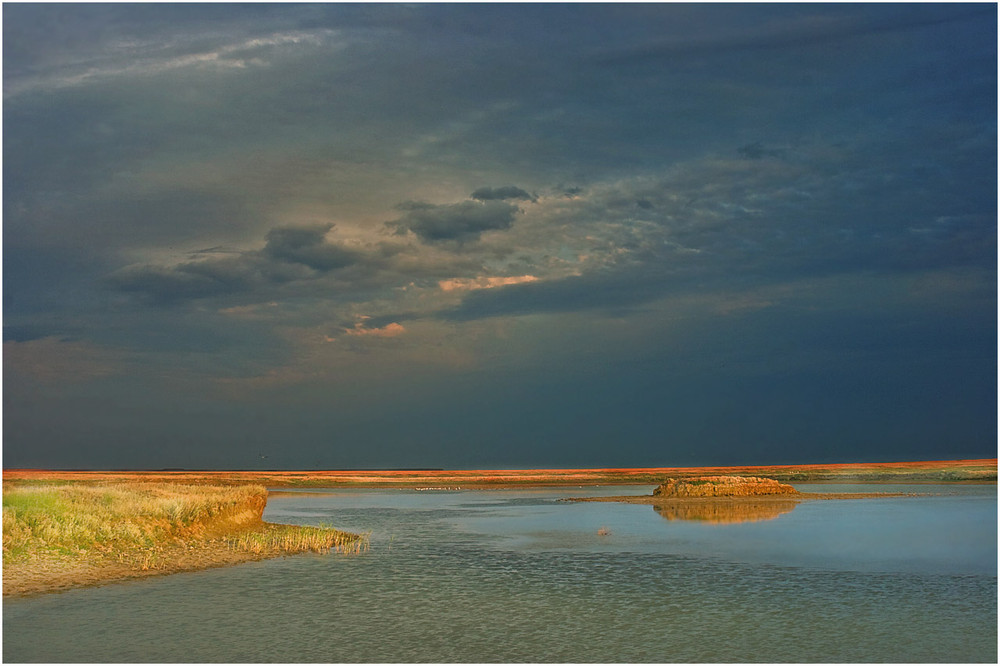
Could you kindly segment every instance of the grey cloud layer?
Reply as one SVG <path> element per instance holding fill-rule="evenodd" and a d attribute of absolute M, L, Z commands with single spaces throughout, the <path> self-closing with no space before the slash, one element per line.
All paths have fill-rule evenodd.
<path fill-rule="evenodd" d="M 510 199 L 523 200 L 530 200 L 535 201 L 537 197 L 518 187 L 514 186 L 506 186 L 502 187 L 485 187 L 477 189 L 470 195 L 472 199 L 483 200 L 481 201 Z"/>
<path fill-rule="evenodd" d="M 762 148 L 762 154 L 739 159 L 742 150 L 734 148 L 732 158 L 702 160 L 676 166 L 664 174 L 593 185 L 568 199 L 559 193 L 539 198 L 525 211 L 500 197 L 521 196 L 521 188 L 480 188 L 476 199 L 447 204 L 400 203 L 403 216 L 386 225 L 398 234 L 411 231 L 419 242 L 403 246 L 350 245 L 329 238 L 333 225 L 271 228 L 263 250 L 213 256 L 168 267 L 132 266 L 117 272 L 110 281 L 120 290 L 144 292 L 163 302 L 245 293 L 249 301 L 275 298 L 270 288 L 279 284 L 316 282 L 316 297 L 330 288 L 318 278 L 354 267 L 338 290 L 370 287 L 399 288 L 416 278 L 427 288 L 437 289 L 423 278 L 476 277 L 492 270 L 498 275 L 531 274 L 540 281 L 467 294 L 462 305 L 448 305 L 435 315 L 436 301 L 429 301 L 423 314 L 459 321 L 492 316 L 626 306 L 657 299 L 701 281 L 726 281 L 737 272 L 743 285 L 860 270 L 904 271 L 966 266 L 991 267 L 996 250 L 993 219 L 976 211 L 988 210 L 989 199 L 957 201 L 946 193 L 934 194 L 934 174 L 891 162 L 872 161 L 873 148 L 860 144 L 844 151 L 818 144 L 781 150 Z M 987 175 L 972 161 L 959 166 L 988 193 Z M 952 148 L 949 142 L 925 145 L 925 156 L 943 160 Z M 884 187 L 887 178 L 902 183 L 894 188 Z M 406 318 L 422 315 L 409 310 Z"/>
<path fill-rule="evenodd" d="M 356 286 L 382 268 L 391 273 L 384 281 L 391 286 L 398 286 L 417 276 L 461 277 L 476 269 L 477 263 L 443 261 L 438 257 L 421 257 L 419 249 L 409 263 L 392 264 L 392 257 L 406 248 L 386 241 L 348 246 L 343 241 L 327 238 L 336 225 L 328 223 L 314 226 L 279 226 L 268 230 L 263 250 L 248 250 L 209 248 L 190 252 L 196 259 L 169 265 L 137 264 L 124 267 L 108 276 L 107 283 L 118 290 L 143 294 L 160 304 L 245 293 L 251 301 L 274 297 L 269 288 L 286 283 L 314 281 L 328 274 L 351 268 L 358 269 L 344 278 Z M 461 255 L 467 242 L 478 240 L 484 232 L 509 230 L 520 208 L 501 200 L 469 200 L 450 204 L 406 203 L 396 206 L 406 214 L 386 226 L 400 234 L 410 231 L 420 240 L 430 245 L 455 241 L 451 249 Z M 494 199 L 519 198 L 520 188 L 482 188 L 476 192 L 500 192 Z M 327 291 L 330 285 L 325 284 L 318 290 Z"/>

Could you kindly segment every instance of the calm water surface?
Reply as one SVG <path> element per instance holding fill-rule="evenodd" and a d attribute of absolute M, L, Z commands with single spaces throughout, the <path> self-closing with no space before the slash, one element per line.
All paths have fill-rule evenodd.
<path fill-rule="evenodd" d="M 265 516 L 270 521 L 303 524 L 329 523 L 348 530 L 372 532 L 372 552 L 359 557 L 305 555 L 3 603 L 3 659 L 8 662 L 789 662 L 997 662 L 997 498 L 995 486 L 862 486 L 800 485 L 799 490 L 826 492 L 883 490 L 933 493 L 919 497 L 806 502 L 772 517 L 748 522 L 706 522 L 661 515 L 648 506 L 601 503 L 563 503 L 560 498 L 590 494 L 650 494 L 652 487 L 479 491 L 347 490 L 272 497 Z"/>

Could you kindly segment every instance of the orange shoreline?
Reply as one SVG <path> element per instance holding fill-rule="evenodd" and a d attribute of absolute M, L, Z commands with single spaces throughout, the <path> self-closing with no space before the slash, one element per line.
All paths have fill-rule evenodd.
<path fill-rule="evenodd" d="M 3 482 L 58 480 L 81 482 L 150 481 L 189 483 L 259 483 L 274 488 L 317 487 L 456 487 L 473 488 L 566 486 L 577 485 L 621 485 L 658 483 L 662 478 L 716 475 L 763 476 L 783 481 L 814 482 L 830 481 L 891 483 L 896 482 L 974 482 L 997 483 L 997 458 L 971 460 L 745 466 L 564 469 L 442 470 L 150 470 L 132 471 L 88 470 L 4 469 Z"/>

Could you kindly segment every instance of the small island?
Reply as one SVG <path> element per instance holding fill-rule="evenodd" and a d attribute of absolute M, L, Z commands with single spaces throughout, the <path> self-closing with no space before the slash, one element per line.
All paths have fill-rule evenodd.
<path fill-rule="evenodd" d="M 753 497 L 777 495 L 800 495 L 791 485 L 781 483 L 774 479 L 758 477 L 728 476 L 704 476 L 695 478 L 679 479 L 669 478 L 652 492 L 653 497 L 668 498 L 715 497 Z"/>
<path fill-rule="evenodd" d="M 571 502 L 615 502 L 652 505 L 655 511 L 665 519 L 722 523 L 735 523 L 771 520 L 794 509 L 802 500 L 836 500 L 912 496 L 916 493 L 865 492 L 861 493 L 806 493 L 772 478 L 749 476 L 723 476 L 718 475 L 681 478 L 668 478 L 657 486 L 650 495 L 565 498 Z"/>

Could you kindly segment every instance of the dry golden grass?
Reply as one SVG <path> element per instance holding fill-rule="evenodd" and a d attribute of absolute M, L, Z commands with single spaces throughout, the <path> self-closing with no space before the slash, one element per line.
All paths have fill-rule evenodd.
<path fill-rule="evenodd" d="M 259 521 L 266 502 L 267 490 L 260 486 L 195 486 L 145 483 L 135 484 L 117 484 L 91 486 L 71 485 L 24 485 L 5 486 L 3 493 L 3 549 L 5 561 L 9 562 L 44 555 L 78 556 L 93 553 L 118 554 L 124 551 L 152 548 L 169 539 L 202 536 L 206 533 Z"/>
<path fill-rule="evenodd" d="M 356 554 L 369 551 L 369 536 L 352 534 L 325 527 L 317 527 L 282 525 L 269 525 L 268 529 L 241 533 L 225 537 L 225 540 L 232 548 L 256 554 L 262 554 L 275 551 L 284 552 L 317 552 L 322 553 L 334 550 L 345 553 Z"/>
<path fill-rule="evenodd" d="M 767 495 L 794 495 L 798 492 L 791 486 L 772 479 L 757 477 L 727 476 L 707 476 L 687 479 L 668 479 L 653 491 L 654 496 L 668 498 L 721 497 L 751 497 Z"/>
<path fill-rule="evenodd" d="M 360 553 L 368 549 L 368 535 L 357 535 L 330 528 L 271 524 L 261 521 L 268 490 L 259 485 L 227 486 L 189 485 L 163 483 L 69 484 L 7 484 L 3 492 L 3 532 L 4 594 L 47 590 L 44 578 L 62 579 L 57 588 L 128 577 L 137 572 L 188 570 L 307 551 Z"/>

